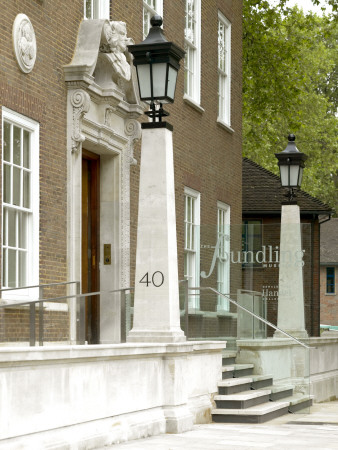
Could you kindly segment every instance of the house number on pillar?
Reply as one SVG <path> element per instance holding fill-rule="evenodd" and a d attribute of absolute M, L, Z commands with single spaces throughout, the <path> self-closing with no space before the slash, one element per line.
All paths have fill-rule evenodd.
<path fill-rule="evenodd" d="M 154 287 L 159 287 L 163 285 L 164 281 L 164 276 L 162 272 L 158 271 L 157 271 L 153 273 L 151 277 L 151 282 L 149 279 L 149 274 L 148 272 L 143 276 L 139 282 L 140 283 L 144 283 L 148 288 L 149 284 L 153 284 Z"/>

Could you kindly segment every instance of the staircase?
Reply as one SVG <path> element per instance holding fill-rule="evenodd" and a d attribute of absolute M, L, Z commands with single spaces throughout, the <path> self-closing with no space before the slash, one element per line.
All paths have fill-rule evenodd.
<path fill-rule="evenodd" d="M 288 413 L 293 413 L 308 407 L 312 405 L 312 398 L 306 395 L 298 394 L 293 394 L 293 385 L 287 385 L 283 386 L 279 385 L 274 386 L 272 377 L 268 375 L 252 375 L 254 364 L 236 364 L 236 352 L 232 352 L 226 351 L 223 356 L 222 379 L 218 384 L 218 389 L 219 395 L 215 395 L 216 409 L 212 410 L 212 418 L 214 422 L 231 423 L 262 423 Z"/>

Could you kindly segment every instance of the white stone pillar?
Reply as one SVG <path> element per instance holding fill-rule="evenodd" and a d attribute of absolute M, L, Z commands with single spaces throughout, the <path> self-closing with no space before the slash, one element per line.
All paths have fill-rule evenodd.
<path fill-rule="evenodd" d="M 280 245 L 279 288 L 277 327 L 291 335 L 297 338 L 303 338 L 308 336 L 305 327 L 304 299 L 303 282 L 303 264 L 304 266 L 301 236 L 300 215 L 299 205 L 291 204 L 282 205 Z M 273 337 L 286 337 L 283 333 L 276 331 Z"/>
<path fill-rule="evenodd" d="M 158 123 L 154 129 L 150 123 L 144 124 L 142 135 L 139 201 L 136 264 L 133 328 L 130 332 L 127 341 L 132 342 L 178 342 L 186 340 L 184 334 L 180 327 L 176 227 L 172 131 L 172 127 L 166 122 Z"/>

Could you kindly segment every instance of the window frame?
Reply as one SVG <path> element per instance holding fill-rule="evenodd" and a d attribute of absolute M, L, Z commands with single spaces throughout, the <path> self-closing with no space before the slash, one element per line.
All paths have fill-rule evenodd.
<path fill-rule="evenodd" d="M 217 66 L 218 76 L 218 113 L 217 122 L 231 128 L 231 22 L 218 10 L 218 62 Z M 224 70 L 220 65 L 220 25 L 223 25 L 225 29 L 224 36 L 224 46 L 225 50 L 224 65 Z"/>
<path fill-rule="evenodd" d="M 336 291 L 335 285 L 336 279 L 335 267 L 333 266 L 329 266 L 327 267 L 326 268 L 326 295 L 335 295 Z M 331 275 L 328 274 L 329 269 L 333 271 Z M 329 291 L 328 287 L 331 286 L 332 286 L 332 291 Z M 332 281 L 330 284 L 329 282 L 329 278 L 333 280 Z"/>
<path fill-rule="evenodd" d="M 184 278 L 188 280 L 188 287 L 200 287 L 200 193 L 190 188 L 186 187 L 184 189 Z M 189 309 L 200 310 L 200 297 L 198 291 L 191 293 L 188 299 Z M 187 200 L 191 199 L 194 206 L 192 212 L 191 219 L 188 215 Z M 187 244 L 188 226 L 190 229 L 190 238 L 194 243 Z"/>
<path fill-rule="evenodd" d="M 84 0 L 84 20 L 105 19 L 110 20 L 110 0 L 91 0 L 91 17 L 87 17 L 86 12 L 86 6 L 87 0 Z"/>
<path fill-rule="evenodd" d="M 4 223 L 5 211 L 12 210 L 27 213 L 27 234 L 26 238 L 27 242 L 26 279 L 26 286 L 39 285 L 39 187 L 39 123 L 30 118 L 22 115 L 5 107 L 2 107 L 2 152 L 4 148 L 4 121 L 31 133 L 30 134 L 30 171 L 31 175 L 30 190 L 30 208 L 26 208 L 3 202 L 5 189 L 2 189 L 2 203 L 1 244 L 1 264 L 2 268 L 1 273 L 1 285 L 3 289 L 9 289 L 9 292 L 2 291 L 1 295 L 3 299 L 14 300 L 20 301 L 34 299 L 38 297 L 38 293 L 37 289 L 23 289 L 13 290 L 4 284 L 3 274 L 4 262 Z M 7 164 L 2 157 L 2 176 L 4 172 L 4 167 Z M 12 161 L 8 165 L 14 167 Z"/>
<path fill-rule="evenodd" d="M 163 14 L 163 0 L 154 0 L 155 4 L 155 8 L 152 8 L 152 6 L 148 5 L 147 1 L 143 0 L 143 38 L 144 40 L 147 36 L 149 32 L 151 15 L 149 17 L 148 15 L 147 27 L 145 27 L 145 10 L 146 10 L 153 15 L 156 14 L 161 16 L 164 21 Z M 146 28 L 146 33 L 145 31 Z"/>
<path fill-rule="evenodd" d="M 184 61 L 184 72 L 185 76 L 184 89 L 184 99 L 196 106 L 200 106 L 201 98 L 201 25 L 201 0 L 186 0 L 185 5 L 185 18 L 184 41 L 184 49 L 186 53 Z M 191 42 L 187 37 L 188 23 L 187 15 L 188 9 L 188 1 L 193 1 L 195 5 L 195 12 L 194 16 L 195 28 L 195 43 Z M 190 81 L 187 77 L 187 72 L 192 72 L 191 81 L 191 86 Z M 191 66 L 189 63 L 189 56 L 191 54 L 193 60 Z"/>
<path fill-rule="evenodd" d="M 217 235 L 218 243 L 217 266 L 217 290 L 222 293 L 230 295 L 230 241 L 231 237 L 230 222 L 230 205 L 217 201 Z M 229 300 L 221 296 L 218 296 L 217 307 L 217 311 L 230 311 L 230 304 Z M 225 289 L 228 292 L 224 292 Z"/>
<path fill-rule="evenodd" d="M 245 267 L 262 267 L 263 263 L 257 263 L 255 255 L 262 250 L 263 240 L 263 221 L 260 219 L 246 219 L 242 221 L 242 254 L 244 260 L 244 253 L 252 252 L 253 256 L 253 261 L 249 262 L 245 260 L 241 263 Z M 248 225 L 255 225 L 260 224 L 260 247 L 256 250 L 250 247 L 250 245 L 248 242 Z M 255 234 L 251 235 L 255 237 Z M 243 230 L 245 226 L 245 231 Z"/>

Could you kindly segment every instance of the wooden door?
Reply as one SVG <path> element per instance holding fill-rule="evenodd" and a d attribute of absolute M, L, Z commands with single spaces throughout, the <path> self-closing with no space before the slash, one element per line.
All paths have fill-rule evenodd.
<path fill-rule="evenodd" d="M 99 292 L 99 192 L 100 158 L 99 156 L 84 150 L 82 161 L 82 281 L 82 293 Z M 86 341 L 91 344 L 95 343 L 99 343 L 99 296 L 91 296 L 86 299 L 85 313 L 86 323 L 85 327 L 86 331 Z"/>

